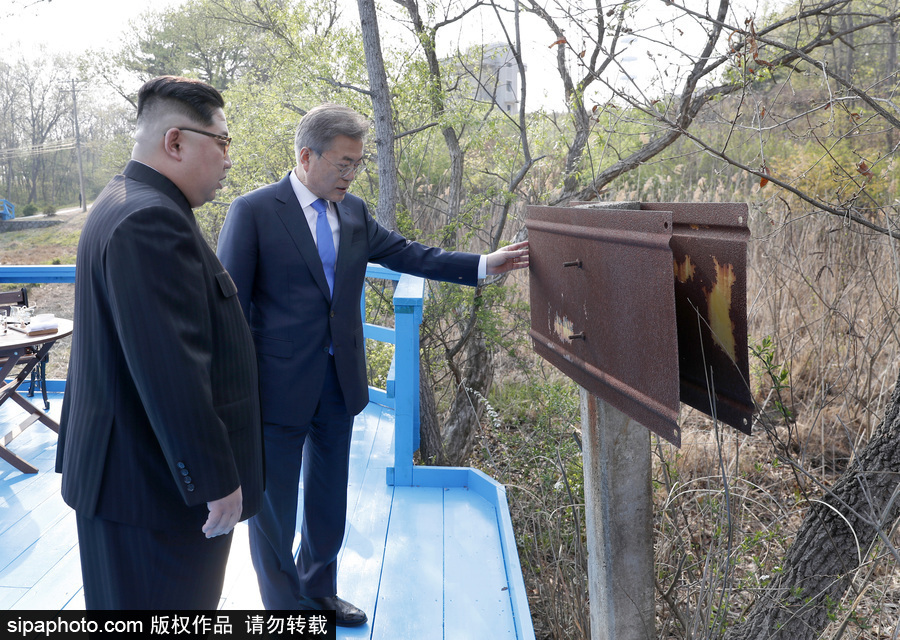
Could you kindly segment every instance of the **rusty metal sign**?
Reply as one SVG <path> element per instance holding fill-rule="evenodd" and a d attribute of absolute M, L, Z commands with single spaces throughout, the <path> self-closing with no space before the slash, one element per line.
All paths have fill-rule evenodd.
<path fill-rule="evenodd" d="M 746 278 L 747 206 L 742 204 L 629 203 L 625 209 L 585 207 L 528 207 L 531 274 L 531 334 L 535 351 L 590 392 L 597 395 L 678 447 L 681 439 L 678 417 L 680 400 L 749 434 L 753 407 L 749 391 L 746 316 Z"/>
<path fill-rule="evenodd" d="M 531 335 L 535 351 L 581 385 L 669 441 L 680 445 L 680 432 L 677 421 L 680 404 L 677 384 L 678 356 L 670 242 L 672 235 L 672 214 L 665 212 L 617 211 L 531 206 L 527 209 L 530 252 Z"/>

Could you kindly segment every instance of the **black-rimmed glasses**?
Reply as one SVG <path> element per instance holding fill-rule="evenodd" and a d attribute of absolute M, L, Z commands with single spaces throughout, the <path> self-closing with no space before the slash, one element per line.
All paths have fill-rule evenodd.
<path fill-rule="evenodd" d="M 201 130 L 185 127 L 176 127 L 177 129 L 196 133 L 216 139 L 224 144 L 224 155 L 227 156 L 232 141 L 231 137 L 221 135 Z"/>

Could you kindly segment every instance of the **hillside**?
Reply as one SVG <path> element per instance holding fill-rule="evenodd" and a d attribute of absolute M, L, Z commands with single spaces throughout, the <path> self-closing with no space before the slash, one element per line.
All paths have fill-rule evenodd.
<path fill-rule="evenodd" d="M 74 264 L 78 239 L 87 214 L 79 212 L 58 215 L 64 221 L 60 225 L 46 228 L 0 233 L 0 264 Z M 61 283 L 27 284 L 29 291 L 29 303 L 40 313 L 52 313 L 60 317 L 72 318 L 74 307 L 74 285 Z M 59 341 L 51 353 L 46 374 L 51 378 L 64 378 L 67 370 L 71 337 Z M 4 285 L 11 288 L 15 285 Z"/>

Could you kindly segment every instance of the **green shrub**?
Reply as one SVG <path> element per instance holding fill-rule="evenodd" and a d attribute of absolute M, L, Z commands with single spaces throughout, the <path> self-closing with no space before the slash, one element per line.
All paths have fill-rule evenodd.
<path fill-rule="evenodd" d="M 32 203 L 30 203 L 25 205 L 22 209 L 21 214 L 22 217 L 27 217 L 35 215 L 38 211 L 38 207 Z"/>
<path fill-rule="evenodd" d="M 377 388 L 385 388 L 394 353 L 394 345 L 380 342 L 372 339 L 367 339 L 366 358 L 369 384 Z"/>

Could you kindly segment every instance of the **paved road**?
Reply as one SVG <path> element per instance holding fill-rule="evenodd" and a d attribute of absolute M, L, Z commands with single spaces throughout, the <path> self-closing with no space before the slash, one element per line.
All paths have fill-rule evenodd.
<path fill-rule="evenodd" d="M 82 212 L 81 207 L 75 207 L 71 208 L 61 209 L 54 214 L 57 216 L 69 216 L 74 215 Z M 89 211 L 93 203 L 89 203 L 87 208 Z"/>

